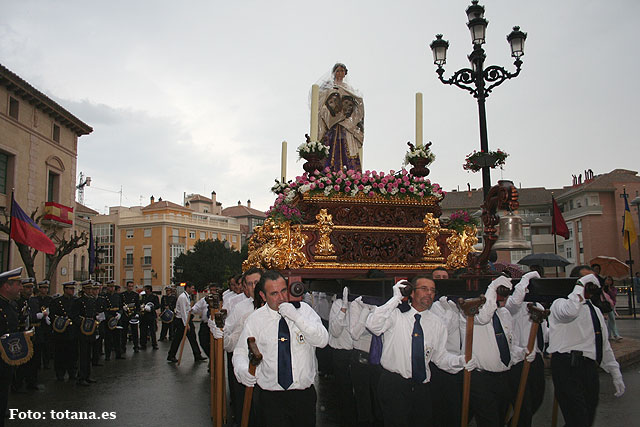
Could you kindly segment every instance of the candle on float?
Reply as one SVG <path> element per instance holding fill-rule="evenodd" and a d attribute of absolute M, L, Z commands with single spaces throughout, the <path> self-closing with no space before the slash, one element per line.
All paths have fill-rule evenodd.
<path fill-rule="evenodd" d="M 316 84 L 312 85 L 311 106 L 310 132 L 309 134 L 311 141 L 318 141 L 318 133 L 319 95 L 319 86 Z"/>
<path fill-rule="evenodd" d="M 281 165 L 281 182 L 284 183 L 286 182 L 286 178 L 287 156 L 287 142 L 283 140 L 282 144 Z"/>
<path fill-rule="evenodd" d="M 415 125 L 416 123 L 415 137 L 416 147 L 423 147 L 423 94 L 419 92 L 416 95 L 416 116 Z"/>

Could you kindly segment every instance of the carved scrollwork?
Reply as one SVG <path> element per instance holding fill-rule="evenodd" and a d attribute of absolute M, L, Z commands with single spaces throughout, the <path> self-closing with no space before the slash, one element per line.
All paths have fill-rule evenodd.
<path fill-rule="evenodd" d="M 303 252 L 306 241 L 306 237 L 301 231 L 301 226 L 293 226 L 288 222 L 275 223 L 271 218 L 268 218 L 263 225 L 254 229 L 254 233 L 250 239 L 248 246 L 249 250 L 249 258 L 243 262 L 243 270 L 256 266 L 269 269 L 290 269 L 301 268 L 308 262 L 306 257 Z"/>
<path fill-rule="evenodd" d="M 321 209 L 319 213 L 316 215 L 317 223 L 317 229 L 319 236 L 319 238 L 314 248 L 317 259 L 335 259 L 335 249 L 329 237 L 333 228 L 332 215 L 327 213 L 327 209 Z"/>
<path fill-rule="evenodd" d="M 439 257 L 441 253 L 440 247 L 438 246 L 437 239 L 440 233 L 440 223 L 439 219 L 435 217 L 432 213 L 427 213 L 424 218 L 424 230 L 426 237 L 426 242 L 423 248 L 423 254 L 425 258 Z"/>
<path fill-rule="evenodd" d="M 452 235 L 447 238 L 446 242 L 451 251 L 450 255 L 447 258 L 447 268 L 452 269 L 462 268 L 467 266 L 467 256 L 471 253 L 475 251 L 473 247 L 478 241 L 477 236 L 477 231 L 475 226 L 465 226 L 462 235 L 455 231 L 454 230 Z"/>

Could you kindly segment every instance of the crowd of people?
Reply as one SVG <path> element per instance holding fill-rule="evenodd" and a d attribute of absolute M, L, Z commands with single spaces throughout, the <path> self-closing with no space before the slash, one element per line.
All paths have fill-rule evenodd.
<path fill-rule="evenodd" d="M 392 297 L 385 302 L 351 294 L 345 287 L 341 296 L 332 297 L 314 292 L 294 297 L 281 272 L 254 268 L 229 280 L 229 287 L 222 295 L 222 307 L 228 312 L 224 327 L 217 327 L 206 300 L 195 301 L 195 287 L 187 283 L 178 298 L 170 286 L 160 300 L 148 286 L 139 294 L 131 281 L 122 293 L 112 281 L 104 286 L 92 281 L 83 282 L 77 297 L 75 282 L 64 283 L 64 294 L 52 299 L 48 294 L 49 283 L 23 279 L 17 270 L 0 275 L 0 334 L 4 343 L 7 334 L 35 328 L 32 339 L 34 350 L 32 359 L 14 368 L 1 358 L 1 411 L 5 411 L 10 387 L 15 392 L 43 388 L 38 382 L 38 372 L 52 363 L 59 382 L 67 378 L 86 388 L 95 382 L 90 369 L 101 364 L 101 359 L 122 359 L 130 340 L 135 353 L 149 344 L 156 350 L 157 318 L 163 319 L 160 340 L 171 340 L 167 361 L 173 364 L 185 331 L 196 362 L 206 360 L 200 349 L 208 355 L 210 336 L 222 341 L 226 350 L 231 411 L 229 421 L 240 426 L 245 387 L 254 387 L 250 421 L 252 426 L 314 426 L 316 422 L 316 381 L 319 373 L 333 375 L 341 425 L 375 426 L 460 426 L 463 405 L 462 393 L 465 371 L 470 378 L 468 415 L 479 427 L 505 425 L 511 416 L 524 364 L 530 369 L 517 425 L 528 426 L 542 402 L 545 386 L 543 357 L 549 356 L 555 394 L 567 426 L 592 426 L 598 402 L 599 387 L 598 366 L 611 375 L 617 396 L 624 394 L 625 386 L 610 345 L 607 324 L 602 313 L 603 287 L 607 286 L 589 266 L 577 266 L 570 276 L 579 278 L 570 296 L 554 300 L 547 320 L 540 323 L 533 348 L 528 348 L 532 321 L 525 297 L 531 280 L 540 276 L 536 271 L 527 272 L 514 287 L 506 276 L 497 276 L 484 292 L 486 300 L 474 314 L 465 313 L 457 303 L 438 293 L 438 282 L 448 278 L 449 272 L 440 268 L 394 284 Z M 252 375 L 247 341 L 253 337 L 263 359 Z M 473 347 L 466 351 L 468 318 L 473 325 Z M 202 320 L 197 336 L 193 318 L 199 316 Z"/>

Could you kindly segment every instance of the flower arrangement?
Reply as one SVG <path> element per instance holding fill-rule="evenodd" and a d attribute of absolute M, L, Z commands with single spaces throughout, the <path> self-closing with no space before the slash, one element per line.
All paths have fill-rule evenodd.
<path fill-rule="evenodd" d="M 292 223 L 302 223 L 302 214 L 299 209 L 289 204 L 290 200 L 288 201 L 285 193 L 279 194 L 274 203 L 265 213 L 267 217 L 271 217 L 276 222 L 290 221 Z"/>
<path fill-rule="evenodd" d="M 449 218 L 449 222 L 446 224 L 447 228 L 452 229 L 456 231 L 461 234 L 464 230 L 465 226 L 475 226 L 477 227 L 479 223 L 478 219 L 471 216 L 468 211 L 464 210 L 459 210 L 452 213 Z"/>
<path fill-rule="evenodd" d="M 506 159 L 509 155 L 505 152 L 499 149 L 496 151 L 490 151 L 486 152 L 482 151 L 474 151 L 466 156 L 462 169 L 474 172 L 480 171 L 482 168 L 487 166 L 491 168 L 502 167 L 505 163 Z"/>
<path fill-rule="evenodd" d="M 307 159 L 311 156 L 316 156 L 321 159 L 326 158 L 329 154 L 330 148 L 321 142 L 308 140 L 308 141 L 300 145 L 297 149 L 300 158 Z"/>
<path fill-rule="evenodd" d="M 431 142 L 423 146 L 415 147 L 412 143 L 408 142 L 409 149 L 405 155 L 404 164 L 405 166 L 410 164 L 415 165 L 418 159 L 426 159 L 424 166 L 429 166 L 435 159 L 435 154 L 430 150 Z"/>

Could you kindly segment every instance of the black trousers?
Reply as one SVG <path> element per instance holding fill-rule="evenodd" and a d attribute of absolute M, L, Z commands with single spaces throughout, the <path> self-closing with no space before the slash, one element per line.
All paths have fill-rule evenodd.
<path fill-rule="evenodd" d="M 0 418 L 0 427 L 4 427 L 5 423 L 5 413 L 7 412 L 8 404 L 9 391 L 12 380 L 13 372 L 13 368 L 6 367 L 2 368 L 6 370 L 1 377 L 0 375 L 0 414 L 3 414 Z"/>
<path fill-rule="evenodd" d="M 70 380 L 76 377 L 76 360 L 78 352 L 77 347 L 77 342 L 75 339 L 63 340 L 58 338 L 55 342 L 54 369 L 55 367 L 56 376 L 60 379 L 64 378 L 65 374 L 68 373 Z"/>
<path fill-rule="evenodd" d="M 333 349 L 328 345 L 322 348 L 316 347 L 316 356 L 318 364 L 318 371 L 320 375 L 328 375 L 333 374 L 333 368 L 332 361 Z M 322 323 L 325 329 L 329 330 L 328 320 L 322 319 Z"/>
<path fill-rule="evenodd" d="M 102 321 L 98 326 L 96 332 L 98 337 L 94 341 L 92 345 L 91 356 L 91 362 L 95 365 L 99 363 L 100 357 L 103 352 L 103 345 L 105 336 L 105 332 L 107 328 L 106 326 L 106 322 Z"/>
<path fill-rule="evenodd" d="M 121 357 L 122 350 L 121 343 L 121 329 L 116 328 L 112 330 L 107 327 L 105 333 L 105 359 L 110 360 L 112 352 L 115 352 L 116 357 Z"/>
<path fill-rule="evenodd" d="M 86 380 L 90 378 L 91 370 L 91 355 L 92 347 L 95 341 L 94 337 L 89 338 L 84 336 L 79 338 L 78 349 L 78 379 L 82 380 Z"/>
<path fill-rule="evenodd" d="M 587 427 L 593 425 L 599 398 L 599 380 L 597 363 L 591 359 L 576 355 L 572 364 L 571 353 L 553 353 L 551 360 L 552 377 L 556 396 L 565 421 L 565 427 Z"/>
<path fill-rule="evenodd" d="M 477 427 L 493 427 L 503 425 L 507 412 L 509 403 L 511 398 L 508 377 L 508 371 L 500 372 L 479 371 L 475 370 L 471 373 L 470 407 L 469 412 L 469 419 L 475 416 Z"/>
<path fill-rule="evenodd" d="M 543 401 L 545 389 L 544 364 L 542 356 L 539 353 L 531 364 L 526 385 L 525 392 L 518 422 L 518 426 L 527 427 L 531 427 L 532 418 L 535 413 L 540 407 Z M 509 378 L 511 393 L 511 403 L 515 406 L 523 365 L 523 361 L 511 367 L 509 374 Z"/>
<path fill-rule="evenodd" d="M 208 327 L 207 321 L 201 321 L 199 326 L 198 333 L 198 338 L 200 346 L 204 352 L 208 357 L 212 357 L 210 355 L 210 331 Z"/>
<path fill-rule="evenodd" d="M 332 361 L 338 404 L 340 426 L 350 426 L 354 424 L 356 412 L 355 411 L 355 400 L 353 392 L 353 383 L 351 377 L 351 356 L 352 350 L 338 349 L 333 349 L 333 356 Z"/>
<path fill-rule="evenodd" d="M 362 425 L 366 425 L 377 424 L 382 425 L 382 414 L 378 398 L 377 388 L 381 370 L 380 365 L 370 365 L 368 362 L 368 353 L 358 350 L 351 350 L 351 376 L 355 398 L 355 403 L 357 418 L 357 422 Z"/>
<path fill-rule="evenodd" d="M 430 381 L 433 392 L 432 395 L 432 403 L 433 425 L 439 427 L 459 427 L 461 423 L 462 386 L 463 380 L 463 370 L 455 374 L 451 374 L 438 368 L 434 363 L 430 363 L 429 366 L 431 377 Z"/>
<path fill-rule="evenodd" d="M 315 427 L 316 423 L 316 405 L 317 397 L 314 385 L 303 390 L 272 391 L 260 390 L 260 404 L 263 418 L 262 423 L 267 427 Z"/>
<path fill-rule="evenodd" d="M 162 322 L 162 325 L 160 333 L 160 340 L 162 340 L 166 339 L 168 334 L 168 336 L 169 340 L 173 340 L 173 336 L 174 336 L 173 332 L 172 323 L 166 323 Z"/>
<path fill-rule="evenodd" d="M 233 353 L 227 353 L 227 375 L 230 393 L 230 403 L 236 422 L 240 423 L 242 417 L 242 413 L 244 398 L 245 386 L 239 382 L 235 376 L 234 369 L 232 361 Z"/>
<path fill-rule="evenodd" d="M 431 401 L 430 383 L 417 383 L 410 379 L 407 379 L 398 374 L 383 369 L 381 374 L 378 386 L 378 391 L 383 414 L 385 427 L 432 426 Z"/>
<path fill-rule="evenodd" d="M 182 319 L 176 317 L 174 320 L 174 338 L 171 345 L 168 355 L 169 358 L 175 358 L 178 351 L 181 343 L 185 328 Z M 201 357 L 201 353 L 196 339 L 195 331 L 195 327 L 192 320 L 189 323 L 189 330 L 187 333 L 187 338 L 191 347 L 193 354 L 196 359 Z"/>
<path fill-rule="evenodd" d="M 129 323 L 129 318 L 123 315 L 122 322 L 123 328 L 121 332 L 121 343 L 122 353 L 126 353 L 126 348 L 128 337 L 129 331 L 131 332 L 134 348 L 135 349 L 139 349 L 139 335 L 138 324 L 133 324 Z"/>
<path fill-rule="evenodd" d="M 151 317 L 147 318 L 144 315 L 140 323 L 141 331 L 141 344 L 143 347 L 147 345 L 147 339 L 149 338 L 153 347 L 157 347 L 156 330 L 156 321 L 155 317 Z"/>

